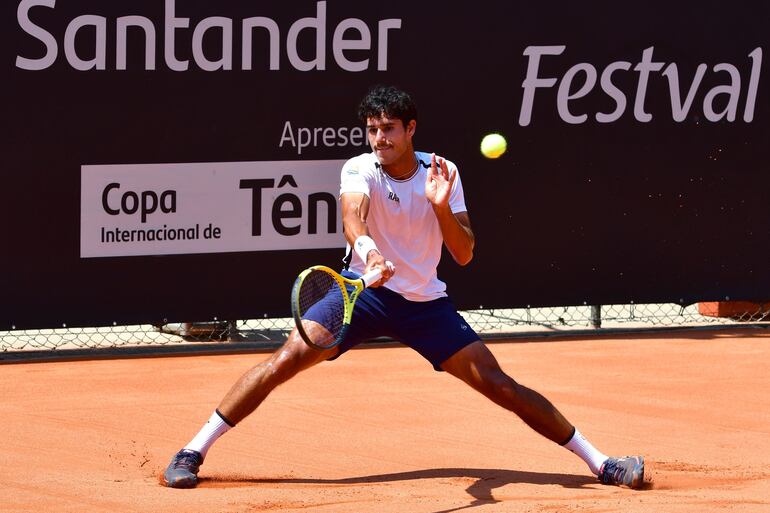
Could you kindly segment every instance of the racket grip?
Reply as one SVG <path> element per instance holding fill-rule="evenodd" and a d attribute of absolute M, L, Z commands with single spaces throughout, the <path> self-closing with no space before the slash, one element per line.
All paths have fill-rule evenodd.
<path fill-rule="evenodd" d="M 365 288 L 378 281 L 382 278 L 382 270 L 378 268 L 371 271 L 365 274 L 360 278 L 363 283 Z M 393 265 L 389 260 L 386 264 L 390 270 L 395 270 Z"/>

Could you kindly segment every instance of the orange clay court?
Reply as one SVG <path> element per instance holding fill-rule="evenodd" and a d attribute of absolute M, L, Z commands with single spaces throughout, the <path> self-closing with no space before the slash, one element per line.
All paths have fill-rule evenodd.
<path fill-rule="evenodd" d="M 512 414 L 496 406 L 449 375 L 436 372 L 413 351 L 398 345 L 353 350 L 335 362 L 323 363 L 277 389 L 260 409 L 215 444 L 201 470 L 201 486 L 190 491 L 160 487 L 158 477 L 173 454 L 195 434 L 233 382 L 252 364 L 266 358 L 264 353 L 14 364 L 2 366 L 3 449 L 0 453 L 0 512 L 159 512 L 212 513 L 278 511 L 438 513 L 454 511 L 491 512 L 769 512 L 770 500 L 770 331 L 762 329 L 685 331 L 588 338 L 536 339 L 488 344 L 504 369 L 519 381 L 543 393 L 604 452 L 617 456 L 640 453 L 646 457 L 646 487 L 636 490 L 600 485 L 579 458 L 535 434 Z"/>

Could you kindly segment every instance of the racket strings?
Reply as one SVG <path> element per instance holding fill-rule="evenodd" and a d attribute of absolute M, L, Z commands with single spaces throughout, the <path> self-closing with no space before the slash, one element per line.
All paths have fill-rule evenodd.
<path fill-rule="evenodd" d="M 314 343 L 319 346 L 332 346 L 343 328 L 345 313 L 345 298 L 339 283 L 328 273 L 318 270 L 314 270 L 303 279 L 298 292 L 298 303 L 300 316 L 303 320 L 303 326 L 308 336 L 312 338 Z M 325 329 L 320 329 L 318 325 L 322 326 Z"/>

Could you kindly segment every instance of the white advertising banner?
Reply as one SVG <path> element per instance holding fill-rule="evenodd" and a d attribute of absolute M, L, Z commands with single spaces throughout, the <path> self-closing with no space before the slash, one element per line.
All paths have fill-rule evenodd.
<path fill-rule="evenodd" d="M 82 258 L 101 257 L 335 248 L 342 248 L 345 244 L 338 204 L 340 170 L 345 160 L 322 160 L 318 161 L 281 161 L 153 164 L 86 165 L 81 166 L 81 215 L 80 254 Z"/>

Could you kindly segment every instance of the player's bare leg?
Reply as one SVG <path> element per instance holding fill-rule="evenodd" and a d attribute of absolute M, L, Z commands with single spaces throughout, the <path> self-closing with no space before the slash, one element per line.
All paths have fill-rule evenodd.
<path fill-rule="evenodd" d="M 499 405 L 517 414 L 523 421 L 537 432 L 552 441 L 564 446 L 584 460 L 591 470 L 605 484 L 620 484 L 635 488 L 642 486 L 644 473 L 644 459 L 640 456 L 617 458 L 610 458 L 599 451 L 556 409 L 554 405 L 539 393 L 520 384 L 503 372 L 494 356 L 480 340 L 460 350 L 441 365 L 442 369 L 460 379 Z"/>
<path fill-rule="evenodd" d="M 224 397 L 219 406 L 196 436 L 181 450 L 175 455 L 162 476 L 162 481 L 166 486 L 178 488 L 191 488 L 197 485 L 197 473 L 209 449 L 218 438 L 255 410 L 274 389 L 300 372 L 335 355 L 339 351 L 336 347 L 326 351 L 320 351 L 307 345 L 297 333 L 295 328 L 281 348 L 274 353 L 264 362 L 256 365 L 243 374 Z"/>
<path fill-rule="evenodd" d="M 300 372 L 335 355 L 339 348 L 334 348 L 324 351 L 313 348 L 304 342 L 295 329 L 281 348 L 274 353 L 268 360 L 255 366 L 241 376 L 222 400 L 217 410 L 234 425 L 239 422 L 255 410 L 275 387 L 287 381 Z"/>
<path fill-rule="evenodd" d="M 573 431 L 573 427 L 559 411 L 541 394 L 518 383 L 502 371 L 496 359 L 483 342 L 478 341 L 461 349 L 441 365 L 442 369 L 463 381 L 499 405 L 517 414 L 523 421 L 537 432 L 556 443 L 563 443 L 569 439 Z"/>

